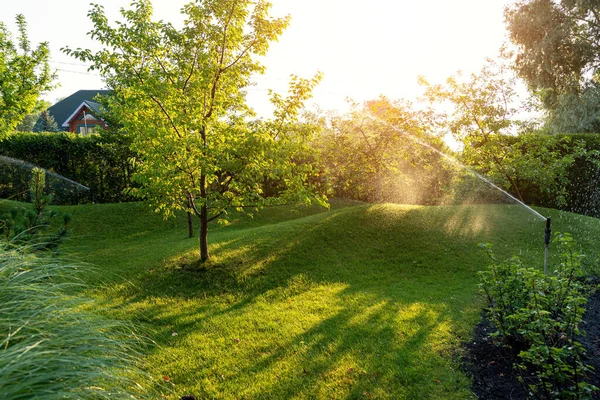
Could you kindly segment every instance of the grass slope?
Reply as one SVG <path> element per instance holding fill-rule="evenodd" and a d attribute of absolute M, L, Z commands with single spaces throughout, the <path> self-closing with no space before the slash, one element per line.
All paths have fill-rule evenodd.
<path fill-rule="evenodd" d="M 73 235 L 65 250 L 101 269 L 86 279 L 101 288 L 94 295 L 112 309 L 112 315 L 144 323 L 153 328 L 158 345 L 144 360 L 148 370 L 157 377 L 168 376 L 174 391 L 170 398 L 192 393 L 200 398 L 238 399 L 379 398 L 434 399 L 462 399 L 471 397 L 468 378 L 459 370 L 456 354 L 461 342 L 468 339 L 481 309 L 476 272 L 488 264 L 477 243 L 492 242 L 500 258 L 519 253 L 531 265 L 542 267 L 544 223 L 517 206 L 420 207 L 393 205 L 362 205 L 335 203 L 331 211 L 307 208 L 296 213 L 284 208 L 268 210 L 254 219 L 238 218 L 234 225 L 212 229 L 209 238 L 213 258 L 203 269 L 188 267 L 197 256 L 197 239 L 186 239 L 185 220 L 164 221 L 138 204 L 91 205 L 59 208 L 73 213 Z M 590 251 L 600 230 L 597 220 L 549 210 L 539 210 L 553 217 L 555 230 L 570 231 Z"/>

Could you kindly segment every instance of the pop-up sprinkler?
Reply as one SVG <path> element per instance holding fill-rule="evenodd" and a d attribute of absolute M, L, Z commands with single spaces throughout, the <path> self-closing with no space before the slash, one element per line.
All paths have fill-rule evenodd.
<path fill-rule="evenodd" d="M 548 275 L 548 262 L 549 248 L 551 233 L 551 218 L 547 218 L 546 220 L 545 239 L 545 247 L 544 268 L 544 274 Z"/>

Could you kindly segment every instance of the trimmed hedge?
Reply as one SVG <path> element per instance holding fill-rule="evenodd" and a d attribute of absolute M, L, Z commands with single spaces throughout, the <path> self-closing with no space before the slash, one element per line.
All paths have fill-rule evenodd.
<path fill-rule="evenodd" d="M 52 173 L 58 174 L 89 188 L 89 193 L 84 193 L 84 197 L 95 202 L 117 202 L 134 200 L 127 192 L 132 184 L 131 178 L 134 166 L 131 161 L 136 155 L 129 150 L 129 141 L 125 136 L 107 132 L 100 135 L 92 135 L 85 137 L 65 132 L 26 133 L 16 132 L 0 140 L 0 155 L 39 166 L 49 171 L 49 178 L 52 178 Z M 17 200 L 25 200 L 30 173 L 29 169 L 18 163 L 9 162 L 0 159 L 0 197 L 12 197 Z M 49 179 L 49 190 L 54 194 L 56 203 L 62 204 L 82 201 L 82 192 L 72 189 L 76 186 L 60 179 Z"/>
<path fill-rule="evenodd" d="M 589 216 L 600 217 L 600 134 L 566 134 L 559 137 L 567 137 L 571 139 L 570 144 L 572 147 L 577 142 L 584 141 L 587 153 L 585 157 L 578 157 L 570 168 L 568 176 L 570 183 L 567 189 L 569 195 L 567 201 L 566 210 Z"/>

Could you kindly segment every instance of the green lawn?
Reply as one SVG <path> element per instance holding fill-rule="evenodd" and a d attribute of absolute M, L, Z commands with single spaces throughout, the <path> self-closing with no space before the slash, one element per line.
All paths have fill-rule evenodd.
<path fill-rule="evenodd" d="M 428 207 L 393 205 L 370 205 L 336 202 L 331 210 L 272 208 L 251 219 L 238 216 L 230 226 L 213 226 L 209 236 L 212 259 L 204 268 L 197 268 L 197 239 L 188 239 L 184 217 L 166 222 L 139 204 L 89 205 L 57 208 L 73 213 L 73 233 L 64 249 L 68 256 L 94 265 L 85 278 L 94 289 L 92 294 L 115 317 L 132 320 L 149 328 L 157 345 L 149 349 L 143 366 L 159 380 L 168 375 L 171 400 L 188 393 L 203 398 L 234 399 L 404 399 L 471 399 L 468 377 L 461 372 L 458 361 L 461 344 L 468 339 L 482 309 L 476 272 L 488 264 L 477 243 L 492 242 L 499 258 L 518 254 L 532 266 L 542 267 L 544 223 L 517 206 L 496 205 L 488 206 Z M 542 214 L 553 216 L 554 230 L 570 232 L 591 253 L 600 230 L 598 220 L 540 208 Z"/>

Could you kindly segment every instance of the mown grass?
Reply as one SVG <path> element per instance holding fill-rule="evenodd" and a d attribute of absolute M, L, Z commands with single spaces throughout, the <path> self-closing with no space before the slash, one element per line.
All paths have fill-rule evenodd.
<path fill-rule="evenodd" d="M 190 393 L 201 398 L 238 399 L 380 398 L 417 399 L 462 399 L 471 397 L 468 378 L 459 368 L 458 357 L 462 342 L 468 339 L 481 311 L 476 272 L 488 264 L 477 243 L 492 242 L 499 258 L 519 254 L 530 266 L 542 267 L 544 223 L 519 207 L 498 205 L 443 207 L 423 207 L 392 205 L 360 205 L 338 202 L 329 211 L 313 208 L 293 212 L 284 208 L 270 209 L 253 219 L 238 217 L 231 226 L 213 228 L 210 234 L 211 262 L 197 266 L 197 239 L 187 239 L 185 220 L 164 221 L 139 204 L 91 205 L 59 208 L 73 213 L 73 233 L 65 251 L 100 268 L 102 274 L 91 274 L 85 278 L 99 289 L 92 295 L 112 310 L 111 316 L 143 323 L 153 330 L 158 345 L 145 356 L 145 368 L 156 377 L 168 377 L 166 384 L 174 390 L 168 399 Z M 593 251 L 594 239 L 600 231 L 597 220 L 549 210 L 539 210 L 553 217 L 555 230 L 570 231 L 587 252 Z"/>

